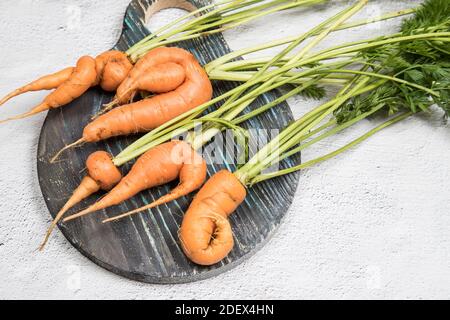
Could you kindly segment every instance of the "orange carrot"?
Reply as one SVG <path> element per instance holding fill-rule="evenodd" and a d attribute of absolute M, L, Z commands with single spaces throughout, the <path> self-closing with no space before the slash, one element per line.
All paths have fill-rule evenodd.
<path fill-rule="evenodd" d="M 15 119 L 19 119 L 36 114 L 40 112 L 66 104 L 86 91 L 96 79 L 95 60 L 88 56 L 83 56 L 78 60 L 77 65 L 68 79 L 61 84 L 51 93 L 45 98 L 43 102 L 28 112 L 2 121 L 2 122 Z"/>
<path fill-rule="evenodd" d="M 24 86 L 13 91 L 0 100 L 0 106 L 6 102 L 10 99 L 14 97 L 22 94 L 28 92 L 44 90 L 49 90 L 54 89 L 61 85 L 64 82 L 68 80 L 74 69 L 73 67 L 69 67 L 62 70 L 52 74 L 44 76 Z"/>
<path fill-rule="evenodd" d="M 113 163 L 111 155 L 109 153 L 102 151 L 98 151 L 91 154 L 86 161 L 86 166 L 89 174 L 83 178 L 79 186 L 75 190 L 70 198 L 60 210 L 51 224 L 39 249 L 42 251 L 56 225 L 65 213 L 72 207 L 100 189 L 105 190 L 109 190 L 121 180 L 121 173 Z"/>
<path fill-rule="evenodd" d="M 116 95 L 114 101 L 121 105 L 124 104 L 129 103 L 137 88 L 136 84 L 143 75 L 156 66 L 168 63 L 177 63 L 185 69 L 186 77 L 188 77 L 193 73 L 189 69 L 193 67 L 196 69 L 197 61 L 189 52 L 183 49 L 174 47 L 160 47 L 150 51 L 138 61 L 136 63 L 125 79 L 117 89 Z"/>
<path fill-rule="evenodd" d="M 133 85 L 130 90 L 134 91 L 137 90 L 141 90 L 150 92 L 155 93 L 163 93 L 168 92 L 174 90 L 180 86 L 185 80 L 186 75 L 184 69 L 181 65 L 171 62 L 158 65 L 148 68 L 146 73 L 142 74 L 136 81 Z"/>
<path fill-rule="evenodd" d="M 132 94 L 129 100 L 133 100 L 134 96 L 137 91 L 142 91 L 154 93 L 165 93 L 174 90 L 184 82 L 185 78 L 185 73 L 183 67 L 178 64 L 172 62 L 168 62 L 148 68 L 145 73 L 141 74 L 140 76 L 128 89 Z M 100 115 L 112 109 L 117 104 L 115 99 L 111 103 L 105 104 L 101 111 L 92 118 L 93 119 L 97 118 Z"/>
<path fill-rule="evenodd" d="M 146 57 L 153 56 L 157 53 L 155 60 L 161 60 L 160 56 L 167 56 L 164 63 L 171 58 L 177 64 L 183 67 L 185 75 L 185 79 L 183 83 L 174 90 L 166 93 L 161 94 L 129 104 L 118 107 L 100 116 L 87 125 L 84 129 L 82 138 L 78 140 L 75 144 L 86 142 L 95 142 L 116 136 L 148 131 L 157 127 L 185 112 L 211 99 L 212 95 L 212 86 L 207 75 L 203 69 L 191 54 L 182 49 L 176 48 L 158 48 L 149 52 Z M 133 88 L 139 87 L 137 79 L 129 86 Z M 153 64 L 148 68 L 155 68 Z M 141 82 L 140 87 L 145 87 Z"/>
<path fill-rule="evenodd" d="M 183 251 L 194 262 L 201 265 L 211 265 L 216 263 L 226 257 L 233 247 L 234 243 L 233 236 L 230 224 L 227 218 L 244 200 L 246 196 L 246 189 L 234 174 L 226 170 L 221 170 L 212 176 L 204 185 L 196 195 L 183 218 L 179 235 Z"/>
<path fill-rule="evenodd" d="M 181 143 L 178 147 L 184 148 L 183 153 L 190 156 L 192 158 L 189 162 L 185 162 L 179 173 L 179 185 L 166 195 L 163 196 L 151 203 L 147 205 L 131 211 L 106 219 L 102 221 L 104 223 L 114 221 L 160 205 L 177 199 L 184 195 L 186 195 L 200 187 L 204 183 L 207 168 L 199 163 L 204 163 L 204 161 L 199 154 L 193 151 L 186 143 Z"/>
<path fill-rule="evenodd" d="M 118 97 L 133 95 L 138 89 L 148 89 L 156 91 L 163 91 L 173 87 L 177 89 L 132 103 L 120 106 L 95 118 L 84 128 L 82 137 L 76 141 L 62 148 L 50 161 L 54 162 L 65 150 L 86 142 L 95 142 L 117 136 L 149 131 L 182 114 L 193 108 L 210 100 L 213 92 L 211 83 L 206 73 L 191 53 L 179 48 L 161 48 L 152 50 L 138 62 L 117 90 Z M 183 74 L 178 67 L 174 67 L 175 63 L 183 69 Z M 105 109 L 111 108 L 113 104 L 108 104 Z M 172 70 L 166 74 L 162 71 Z M 148 71 L 147 75 L 141 70 Z M 126 89 L 122 88 L 126 82 Z M 166 81 L 172 83 L 166 85 Z M 183 83 L 176 87 L 181 82 Z"/>
<path fill-rule="evenodd" d="M 96 69 L 97 75 L 96 82 L 93 84 L 95 85 L 99 84 L 103 90 L 112 92 L 116 90 L 129 73 L 133 66 L 127 57 L 123 52 L 115 50 L 111 50 L 103 53 L 99 55 L 95 58 L 96 62 Z"/>
<path fill-rule="evenodd" d="M 181 183 L 164 198 L 169 201 L 187 194 L 195 190 L 201 186 L 206 177 L 206 163 L 200 155 L 192 149 L 190 145 L 182 141 L 175 140 L 160 145 L 144 153 L 135 163 L 128 174 L 106 195 L 97 202 L 86 209 L 76 214 L 67 217 L 62 221 L 68 221 L 85 215 L 120 203 L 132 197 L 141 191 L 172 181 L 179 177 Z"/>
<path fill-rule="evenodd" d="M 10 120 L 19 119 L 53 108 L 57 108 L 69 103 L 80 96 L 92 86 L 99 84 L 106 90 L 115 90 L 131 69 L 132 66 L 125 54 L 118 51 L 109 51 L 100 55 L 95 59 L 88 56 L 84 56 L 79 59 L 75 68 L 67 68 L 59 72 L 41 78 L 21 88 L 14 91 L 1 100 L 2 103 L 17 95 L 30 91 L 34 91 L 55 88 L 55 90 L 46 97 L 43 102 L 28 112 L 2 121 L 0 123 Z"/>

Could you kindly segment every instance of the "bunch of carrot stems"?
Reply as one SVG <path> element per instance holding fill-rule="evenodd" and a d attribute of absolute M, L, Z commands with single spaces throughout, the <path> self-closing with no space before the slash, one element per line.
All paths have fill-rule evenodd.
<path fill-rule="evenodd" d="M 305 7 L 326 2 L 329 0 L 220 0 L 195 10 L 181 17 L 162 27 L 140 41 L 132 47 L 126 53 L 134 63 L 150 50 L 157 47 L 173 44 L 181 41 L 190 40 L 204 36 L 222 32 L 276 12 L 301 7 Z"/>
<path fill-rule="evenodd" d="M 244 184 L 249 184 L 263 180 L 274 175 L 262 176 L 261 171 L 274 163 L 340 131 L 378 111 L 382 106 L 378 106 L 347 122 L 338 124 L 334 118 L 325 124 L 320 124 L 343 104 L 350 99 L 375 89 L 389 81 L 401 83 L 431 94 L 437 94 L 432 90 L 421 86 L 389 75 L 369 71 L 365 61 L 356 54 L 362 50 L 400 42 L 424 39 L 430 40 L 448 37 L 448 33 L 428 31 L 408 36 L 398 33 L 382 37 L 339 45 L 314 53 L 310 51 L 331 32 L 350 25 L 362 25 L 363 23 L 344 24 L 344 22 L 363 7 L 367 1 L 361 1 L 341 12 L 300 36 L 259 46 L 257 48 L 266 48 L 289 42 L 288 47 L 275 57 L 265 60 L 252 61 L 246 66 L 247 60 L 227 62 L 234 57 L 224 57 L 219 64 L 213 63 L 207 66 L 210 72 L 215 71 L 242 70 L 254 68 L 245 83 L 206 104 L 202 105 L 147 134 L 124 150 L 113 160 L 116 165 L 120 165 L 136 157 L 157 145 L 189 131 L 199 123 L 212 122 L 199 132 L 190 133 L 191 143 L 195 149 L 200 148 L 225 127 L 232 127 L 273 107 L 292 96 L 328 78 L 338 80 L 344 87 L 335 98 L 313 110 L 284 130 L 278 140 L 265 147 L 236 173 Z M 261 94 L 290 83 L 295 84 L 299 80 L 303 82 L 275 100 L 244 115 L 240 115 L 245 108 Z M 398 118 L 394 118 L 347 145 L 340 152 L 365 139 L 381 129 L 406 117 L 409 113 L 401 113 Z M 200 118 L 195 118 L 214 104 L 222 100 L 226 101 L 215 110 Z M 310 37 L 314 37 L 302 50 L 289 58 L 288 54 Z M 303 168 L 336 154 L 336 152 L 308 162 L 293 170 Z M 285 152 L 297 144 L 327 129 L 327 131 L 293 150 Z M 405 11 L 394 14 L 390 14 L 378 19 L 406 14 Z M 254 48 L 241 50 L 241 52 L 254 52 Z M 284 154 L 280 159 L 274 156 L 280 153 Z M 280 147 L 273 151 L 275 145 L 279 146 L 281 142 Z M 354 66 L 361 66 L 355 71 Z M 213 119 L 220 119 L 221 123 Z"/>
<path fill-rule="evenodd" d="M 261 0 L 224 0 L 202 7 L 181 17 L 162 27 L 133 46 L 126 52 L 134 63 L 151 50 L 157 47 L 173 44 L 181 41 L 190 40 L 207 35 L 225 31 L 273 13 L 294 8 L 305 7 L 327 2 L 329 0 L 273 0 L 269 1 Z M 234 51 L 207 64 L 205 68 L 211 80 L 242 81 L 247 81 L 252 74 L 251 69 L 266 63 L 268 59 L 260 59 L 248 60 L 243 63 L 229 63 L 230 61 L 248 54 L 293 42 L 298 37 L 292 36 L 248 48 Z M 415 9 L 405 9 L 369 19 L 360 20 L 350 23 L 343 24 L 333 31 L 348 29 L 413 13 Z M 319 82 L 325 84 L 339 84 L 343 82 L 341 78 L 335 79 L 329 76 Z M 302 79 L 297 79 L 292 83 L 297 84 L 301 83 Z"/>
<path fill-rule="evenodd" d="M 350 120 L 343 123 L 337 124 L 335 120 L 330 120 L 324 124 L 320 125 L 323 121 L 349 99 L 374 89 L 384 82 L 379 81 L 369 86 L 369 77 L 360 77 L 356 77 L 343 88 L 335 98 L 308 113 L 288 126 L 278 135 L 260 150 L 243 166 L 234 173 L 244 185 L 249 185 L 306 168 L 335 156 L 363 141 L 382 129 L 388 126 L 406 118 L 412 114 L 412 112 L 403 112 L 373 129 L 342 147 L 332 152 L 301 164 L 290 168 L 269 173 L 261 173 L 266 169 L 278 163 L 286 158 L 311 146 L 322 140 L 327 138 L 343 130 L 375 113 L 385 106 L 382 104 L 377 105 L 368 111 Z M 308 138 L 313 138 L 303 144 Z"/>
<path fill-rule="evenodd" d="M 160 127 L 145 135 L 120 153 L 113 161 L 116 165 L 120 165 L 138 156 L 144 152 L 159 144 L 168 140 L 175 135 L 183 134 L 196 126 L 194 119 L 203 112 L 216 103 L 226 99 L 226 101 L 217 109 L 207 114 L 208 118 L 220 118 L 233 124 L 239 123 L 245 119 L 234 119 L 253 101 L 260 95 L 288 83 L 294 79 L 291 78 L 301 78 L 302 74 L 296 74 L 283 81 L 282 76 L 292 69 L 292 64 L 286 63 L 282 66 L 274 70 L 269 70 L 269 68 L 277 63 L 288 53 L 309 37 L 335 20 L 339 20 L 333 27 L 340 24 L 340 19 L 350 10 L 343 10 L 345 11 L 329 19 L 312 30 L 300 36 L 256 73 L 251 79 L 222 95 L 211 100 L 172 120 Z M 276 105 L 310 85 L 314 84 L 316 79 L 310 81 L 307 85 L 297 87 L 289 93 L 252 112 L 251 117 L 270 108 Z M 315 43 L 319 43 L 333 28 L 329 27 L 314 39 L 314 41 L 294 57 L 289 60 L 293 61 L 301 61 L 303 56 Z M 221 130 L 217 128 L 211 128 L 210 134 L 205 132 L 203 140 L 207 141 L 206 136 L 213 136 Z M 309 75 L 314 73 L 314 71 L 307 70 L 304 75 Z"/>

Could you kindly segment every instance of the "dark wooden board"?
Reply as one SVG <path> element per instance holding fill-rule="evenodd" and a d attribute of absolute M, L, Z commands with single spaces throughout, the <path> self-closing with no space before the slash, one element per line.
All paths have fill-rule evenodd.
<path fill-rule="evenodd" d="M 147 212 L 114 223 L 100 224 L 101 219 L 142 206 L 167 193 L 177 182 L 143 192 L 123 204 L 60 225 L 60 229 L 71 244 L 92 261 L 112 272 L 135 280 L 153 283 L 180 283 L 200 280 L 217 275 L 234 267 L 255 253 L 272 235 L 287 212 L 292 201 L 299 179 L 299 174 L 295 173 L 256 185 L 250 189 L 246 200 L 230 218 L 235 238 L 235 247 L 227 258 L 215 265 L 208 267 L 199 266 L 189 261 L 181 250 L 177 233 L 185 210 L 192 199 L 191 195 Z M 115 155 L 138 137 L 123 137 L 96 144 L 87 144 L 66 153 L 58 163 L 50 164 L 49 159 L 57 150 L 81 136 L 83 126 L 88 123 L 91 116 L 98 111 L 101 105 L 110 101 L 113 95 L 94 87 L 71 104 L 57 110 L 50 111 L 43 125 L 38 148 L 38 173 L 40 186 L 48 209 L 53 218 L 79 183 L 84 174 L 85 160 L 90 153 L 96 150 L 106 150 Z M 162 8 L 177 6 L 186 9 L 202 6 L 209 2 L 202 0 L 192 0 L 181 2 L 177 0 L 133 0 L 126 11 L 122 34 L 116 46 L 120 50 L 125 50 L 150 32 L 144 26 L 149 15 Z M 230 51 L 221 34 L 177 44 L 190 51 L 204 64 Z M 283 104 L 245 123 L 246 128 L 280 129 L 294 118 L 287 104 Z M 238 84 L 229 82 L 216 82 L 214 86 L 215 96 L 220 95 Z M 252 104 L 251 109 L 264 104 L 280 95 L 276 92 L 272 92 L 261 97 Z M 223 167 L 234 170 L 234 164 L 208 164 L 209 176 Z M 94 202 L 100 195 L 96 194 L 74 208 L 71 212 L 75 212 Z M 290 166 L 300 162 L 300 155 L 285 161 L 281 166 Z M 120 168 L 126 174 L 132 162 Z M 223 157 L 227 150 L 216 156 Z"/>

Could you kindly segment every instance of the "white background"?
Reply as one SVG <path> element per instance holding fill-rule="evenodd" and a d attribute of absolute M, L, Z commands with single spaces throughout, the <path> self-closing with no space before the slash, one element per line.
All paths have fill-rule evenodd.
<path fill-rule="evenodd" d="M 251 259 L 229 272 L 209 280 L 183 285 L 151 285 L 127 280 L 98 267 L 80 254 L 56 231 L 42 254 L 36 250 L 51 220 L 39 190 L 36 168 L 36 147 L 44 114 L 29 119 L 0 125 L 0 276 L 0 298 L 129 298 L 133 299 L 208 298 L 296 298 L 450 298 L 450 240 L 449 225 L 450 151 L 449 126 L 442 123 L 442 112 L 432 114 L 417 116 L 385 130 L 356 148 L 334 159 L 303 172 L 295 200 L 284 222 L 273 239 Z M 123 15 L 129 0 L 102 1 L 2 0 L 0 4 L 0 95 L 36 77 L 74 64 L 78 57 L 84 54 L 95 55 L 113 46 L 119 36 Z M 278 14 L 225 33 L 231 48 L 236 49 L 301 32 L 342 7 L 342 0 L 323 11 L 307 10 Z M 368 37 L 384 32 L 393 32 L 398 23 L 390 22 L 363 29 L 341 32 L 332 36 L 326 43 Z M 306 159 L 337 146 L 374 125 L 372 119 L 304 153 Z M 1 118 L 23 112 L 40 102 L 45 92 L 24 95 L 1 107 Z M 375 16 L 383 12 L 414 6 L 418 1 L 373 1 L 359 17 Z M 289 102 L 295 114 L 299 115 L 318 102 L 297 98 Z M 152 29 L 179 14 L 178 10 L 169 10 L 154 17 L 149 23 Z"/>

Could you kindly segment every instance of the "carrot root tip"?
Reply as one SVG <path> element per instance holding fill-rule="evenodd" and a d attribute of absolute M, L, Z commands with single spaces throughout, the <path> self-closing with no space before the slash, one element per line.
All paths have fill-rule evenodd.
<path fill-rule="evenodd" d="M 2 105 L 18 94 L 15 93 L 19 90 L 16 90 L 12 92 L 3 97 L 0 101 L 0 106 Z"/>
<path fill-rule="evenodd" d="M 50 235 L 53 229 L 53 225 L 52 225 L 47 232 L 43 241 L 40 245 L 38 249 L 41 253 L 42 252 L 44 248 L 48 241 Z"/>
<path fill-rule="evenodd" d="M 31 116 L 38 113 L 39 112 L 31 111 L 20 115 L 11 117 L 6 119 L 0 120 L 0 124 L 8 122 L 13 120 L 17 120 L 25 118 L 29 116 Z"/>
<path fill-rule="evenodd" d="M 101 115 L 111 110 L 112 108 L 118 104 L 117 100 L 114 100 L 109 103 L 105 104 L 104 103 L 101 110 L 100 110 L 95 114 L 91 117 L 91 120 L 94 120 Z"/>
<path fill-rule="evenodd" d="M 50 163 L 55 163 L 56 161 L 63 152 L 73 147 L 75 147 L 79 146 L 85 142 L 84 138 L 80 138 L 80 139 L 68 145 L 67 145 L 60 150 L 50 159 Z"/>

